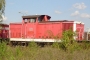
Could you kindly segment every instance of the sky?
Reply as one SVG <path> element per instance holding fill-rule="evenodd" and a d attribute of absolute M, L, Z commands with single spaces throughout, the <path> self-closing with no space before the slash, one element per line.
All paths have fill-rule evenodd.
<path fill-rule="evenodd" d="M 4 21 L 2 22 L 8 23 L 17 22 L 21 22 L 22 20 L 22 16 L 25 15 L 36 15 L 34 14 L 40 15 L 45 14 L 51 16 L 51 21 L 53 20 L 57 21 L 55 20 L 69 20 L 80 21 L 84 23 L 85 25 L 85 29 L 90 28 L 90 0 L 6 0 L 5 14 Z M 19 13 L 20 12 L 22 13 Z"/>

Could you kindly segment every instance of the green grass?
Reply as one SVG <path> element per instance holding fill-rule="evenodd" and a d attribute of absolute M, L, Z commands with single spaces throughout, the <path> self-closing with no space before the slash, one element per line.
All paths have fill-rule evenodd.
<path fill-rule="evenodd" d="M 60 45 L 60 42 L 58 46 L 58 43 L 55 43 L 51 46 L 40 47 L 38 46 L 33 42 L 34 43 L 28 44 L 30 45 L 26 47 L 18 46 L 12 47 L 7 45 L 4 43 L 0 43 L 0 60 L 90 60 L 90 44 L 86 42 L 78 44 L 79 47 L 75 49 L 74 47 L 75 50 L 72 52 L 71 51 L 73 50 L 70 50 L 74 48 L 69 49 L 68 51 L 64 51 L 59 45 Z"/>

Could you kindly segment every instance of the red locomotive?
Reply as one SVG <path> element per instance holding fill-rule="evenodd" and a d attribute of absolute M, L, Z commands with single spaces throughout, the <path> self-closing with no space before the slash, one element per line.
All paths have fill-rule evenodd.
<path fill-rule="evenodd" d="M 9 39 L 9 25 L 8 24 L 0 23 L 0 39 L 1 43 L 3 41 L 8 41 Z"/>
<path fill-rule="evenodd" d="M 20 42 L 19 41 L 31 42 L 29 41 L 42 42 L 51 42 L 60 41 L 62 40 L 58 40 L 54 39 L 55 35 L 57 38 L 61 38 L 62 37 L 62 33 L 66 30 L 70 29 L 71 28 L 73 32 L 77 31 L 77 37 L 74 37 L 74 39 L 79 40 L 83 40 L 84 28 L 84 24 L 82 22 L 72 21 L 64 20 L 54 21 L 50 21 L 50 19 L 51 17 L 47 15 L 31 15 L 27 16 L 22 16 L 22 22 L 20 23 L 10 23 L 9 27 L 10 29 L 10 34 L 9 38 L 10 36 L 10 41 L 13 42 L 13 41 L 18 42 L 16 41 Z"/>

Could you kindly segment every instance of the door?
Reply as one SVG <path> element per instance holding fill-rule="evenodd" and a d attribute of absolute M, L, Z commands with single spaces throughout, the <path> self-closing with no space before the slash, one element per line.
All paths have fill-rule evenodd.
<path fill-rule="evenodd" d="M 36 28 L 35 23 L 28 23 L 26 26 L 26 37 L 29 38 L 34 38 L 35 36 L 35 32 Z"/>

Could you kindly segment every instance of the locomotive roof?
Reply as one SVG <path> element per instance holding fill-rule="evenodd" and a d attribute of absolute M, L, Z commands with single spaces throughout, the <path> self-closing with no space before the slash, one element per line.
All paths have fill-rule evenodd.
<path fill-rule="evenodd" d="M 41 22 L 39 23 L 44 23 L 55 22 L 53 23 L 58 22 L 69 23 L 67 22 L 72 23 L 83 24 L 85 23 L 79 21 L 75 21 L 63 20 L 59 20 L 57 21 L 47 21 Z"/>
<path fill-rule="evenodd" d="M 49 18 L 52 18 L 50 16 L 46 15 L 30 15 L 26 16 L 22 16 L 22 18 L 35 18 L 39 17 L 46 16 Z"/>

